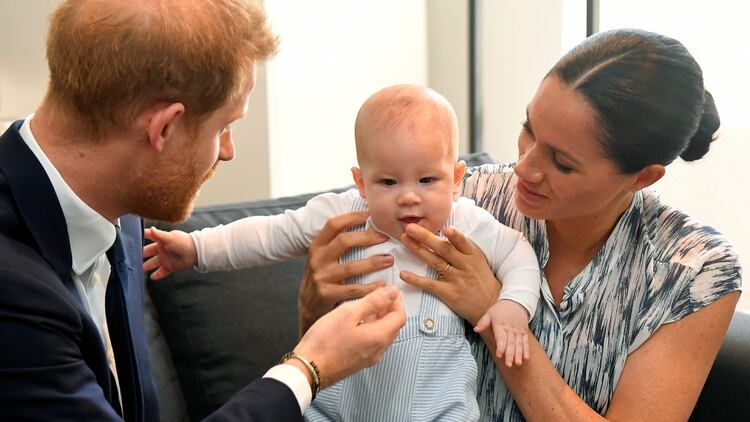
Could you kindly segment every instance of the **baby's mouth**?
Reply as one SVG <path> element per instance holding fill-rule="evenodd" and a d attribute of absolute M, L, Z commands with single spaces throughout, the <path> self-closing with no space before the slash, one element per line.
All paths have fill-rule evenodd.
<path fill-rule="evenodd" d="M 420 217 L 412 216 L 409 216 L 405 217 L 399 218 L 399 221 L 404 224 L 411 224 L 409 223 L 418 224 L 424 218 Z"/>

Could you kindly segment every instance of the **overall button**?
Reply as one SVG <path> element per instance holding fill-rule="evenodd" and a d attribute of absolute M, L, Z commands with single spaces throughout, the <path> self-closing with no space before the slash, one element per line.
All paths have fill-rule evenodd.
<path fill-rule="evenodd" d="M 429 318 L 428 318 L 423 321 L 423 323 L 426 330 L 432 331 L 435 327 L 435 322 L 433 319 Z"/>

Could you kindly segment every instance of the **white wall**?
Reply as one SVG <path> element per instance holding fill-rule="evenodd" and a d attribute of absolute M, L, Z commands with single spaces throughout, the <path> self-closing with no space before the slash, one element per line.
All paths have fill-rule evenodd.
<path fill-rule="evenodd" d="M 352 184 L 350 168 L 356 164 L 353 134 L 355 116 L 363 101 L 377 90 L 395 83 L 427 83 L 426 5 L 423 0 L 389 0 L 371 1 L 325 0 L 313 2 L 302 0 L 267 0 L 265 4 L 274 30 L 281 35 L 280 53 L 268 65 L 269 146 L 271 175 L 271 196 L 275 197 L 315 191 Z"/>
<path fill-rule="evenodd" d="M 533 96 L 542 78 L 560 56 L 563 30 L 563 0 L 498 1 L 485 0 L 481 2 L 482 14 L 482 86 L 484 133 L 484 149 L 495 159 L 501 161 L 514 161 L 517 156 L 517 139 L 528 103 Z"/>
<path fill-rule="evenodd" d="M 0 15 L 4 18 L 0 30 L 0 120 L 23 118 L 34 111 L 45 94 L 48 77 L 48 72 L 45 56 L 45 46 L 47 22 L 47 16 L 52 9 L 53 2 L 46 0 L 15 1 L 11 0 L 0 0 Z"/>

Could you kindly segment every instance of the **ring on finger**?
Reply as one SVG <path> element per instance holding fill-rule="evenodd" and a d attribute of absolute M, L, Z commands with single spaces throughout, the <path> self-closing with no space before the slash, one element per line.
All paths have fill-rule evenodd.
<path fill-rule="evenodd" d="M 446 263 L 446 265 L 442 270 L 438 272 L 438 278 L 445 278 L 445 277 L 448 272 L 452 267 L 449 263 Z"/>

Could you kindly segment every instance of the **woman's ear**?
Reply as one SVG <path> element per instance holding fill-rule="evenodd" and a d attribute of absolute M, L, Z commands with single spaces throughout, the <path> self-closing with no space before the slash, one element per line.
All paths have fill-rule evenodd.
<path fill-rule="evenodd" d="M 354 181 L 357 187 L 362 198 L 366 198 L 366 193 L 365 189 L 364 180 L 362 176 L 361 171 L 358 167 L 352 167 L 351 170 Z"/>
<path fill-rule="evenodd" d="M 663 177 L 665 173 L 665 167 L 660 164 L 652 164 L 647 166 L 641 170 L 636 174 L 635 182 L 632 189 L 634 192 L 645 188 L 655 183 Z"/>
<path fill-rule="evenodd" d="M 158 152 L 162 151 L 167 140 L 174 135 L 178 118 L 184 114 L 185 108 L 183 104 L 179 103 L 172 103 L 159 105 L 147 112 L 151 114 L 148 118 L 147 129 L 147 134 L 150 145 Z"/>

